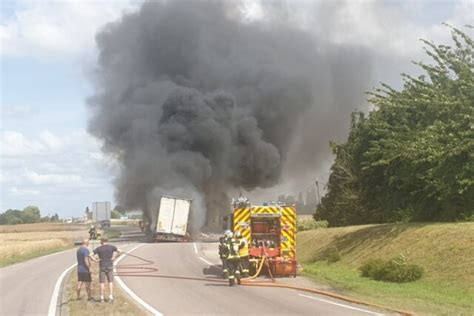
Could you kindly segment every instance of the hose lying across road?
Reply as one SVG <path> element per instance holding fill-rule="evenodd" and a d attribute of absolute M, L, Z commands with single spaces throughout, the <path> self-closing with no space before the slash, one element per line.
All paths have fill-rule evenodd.
<path fill-rule="evenodd" d="M 257 270 L 256 274 L 247 278 L 243 278 L 241 285 L 246 286 L 282 288 L 289 289 L 327 296 L 351 303 L 372 307 L 398 313 L 398 314 L 410 316 L 415 315 L 414 313 L 391 308 L 377 304 L 367 302 L 358 300 L 337 294 L 325 291 L 315 289 L 276 283 L 270 271 L 271 281 L 254 281 L 260 273 L 265 262 L 267 262 L 266 257 L 263 257 Z M 208 278 L 204 278 L 157 274 L 154 272 L 158 272 L 158 268 L 146 267 L 146 266 L 155 264 L 155 262 L 146 259 L 126 252 L 124 254 L 138 259 L 144 262 L 139 264 L 121 264 L 114 267 L 118 270 L 126 270 L 115 273 L 116 276 L 125 277 L 146 277 L 170 279 L 188 280 L 221 283 L 228 283 L 228 281 L 221 278 L 212 277 Z M 153 274 L 143 274 L 145 273 L 155 273 Z"/>

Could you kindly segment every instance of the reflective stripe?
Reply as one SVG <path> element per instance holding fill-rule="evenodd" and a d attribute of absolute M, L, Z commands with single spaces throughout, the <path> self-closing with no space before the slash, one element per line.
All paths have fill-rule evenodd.
<path fill-rule="evenodd" d="M 239 253 L 240 257 L 244 257 L 249 256 L 249 251 L 248 242 L 246 238 L 244 237 L 242 237 L 239 242 L 239 246 L 243 247 L 239 249 Z"/>

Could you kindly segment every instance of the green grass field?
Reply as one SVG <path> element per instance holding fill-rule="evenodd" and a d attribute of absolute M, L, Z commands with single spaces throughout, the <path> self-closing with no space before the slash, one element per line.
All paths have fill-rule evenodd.
<path fill-rule="evenodd" d="M 396 308 L 408 310 L 424 315 L 474 315 L 474 223 L 453 223 L 441 224 L 419 223 L 417 224 L 394 224 L 355 226 L 314 230 L 298 233 L 298 257 L 304 268 L 304 274 L 321 283 L 332 286 L 336 291 L 358 298 Z M 400 254 L 406 256 L 410 262 L 420 265 L 426 270 L 422 279 L 411 283 L 400 284 L 369 280 L 360 276 L 358 269 L 362 263 L 371 258 L 389 259 Z M 336 249 L 340 253 L 341 260 L 332 264 L 327 264 L 326 255 Z"/>

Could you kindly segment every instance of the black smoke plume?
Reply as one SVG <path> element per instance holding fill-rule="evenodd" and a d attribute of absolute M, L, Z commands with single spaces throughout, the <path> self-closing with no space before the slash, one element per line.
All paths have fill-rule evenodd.
<path fill-rule="evenodd" d="M 364 53 L 358 48 L 332 44 L 324 38 L 318 38 L 303 27 L 289 4 L 274 2 L 269 5 L 260 4 L 257 17 L 252 17 L 245 4 L 235 1 L 195 1 L 179 1 L 145 2 L 137 12 L 125 14 L 119 21 L 106 25 L 97 36 L 99 54 L 95 80 L 96 92 L 89 102 L 92 114 L 89 131 L 104 142 L 103 150 L 118 161 L 121 169 L 116 181 L 116 198 L 123 207 L 143 209 L 150 220 L 156 214 L 159 197 L 163 194 L 190 196 L 195 199 L 194 216 L 195 226 L 216 226 L 221 215 L 228 211 L 228 191 L 237 189 L 250 190 L 271 187 L 278 183 L 286 165 L 290 173 L 300 174 L 317 165 L 318 145 L 326 152 L 328 142 L 338 129 L 338 123 L 347 121 L 347 113 L 361 100 L 354 90 L 365 86 L 369 72 Z M 287 161 L 290 149 L 294 152 L 292 161 Z"/>

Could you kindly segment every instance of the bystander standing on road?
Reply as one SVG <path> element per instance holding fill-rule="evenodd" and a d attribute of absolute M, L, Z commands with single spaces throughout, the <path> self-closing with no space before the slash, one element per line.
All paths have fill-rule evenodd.
<path fill-rule="evenodd" d="M 91 290 L 91 282 L 90 261 L 90 257 L 89 259 L 90 252 L 88 248 L 89 244 L 89 239 L 84 239 L 81 244 L 76 254 L 77 258 L 77 270 L 78 274 L 77 293 L 77 299 L 80 300 L 80 294 L 83 283 L 84 284 L 89 301 L 92 299 Z"/>
<path fill-rule="evenodd" d="M 99 272 L 100 292 L 100 301 L 104 303 L 104 297 L 105 285 L 106 279 L 109 286 L 109 301 L 112 302 L 114 301 L 113 290 L 113 282 L 114 278 L 113 273 L 113 261 L 122 251 L 116 247 L 112 245 L 108 244 L 108 238 L 104 235 L 101 239 L 101 246 L 95 249 L 90 257 L 95 261 L 99 261 Z M 99 260 L 98 260 L 93 256 L 98 255 Z"/>

